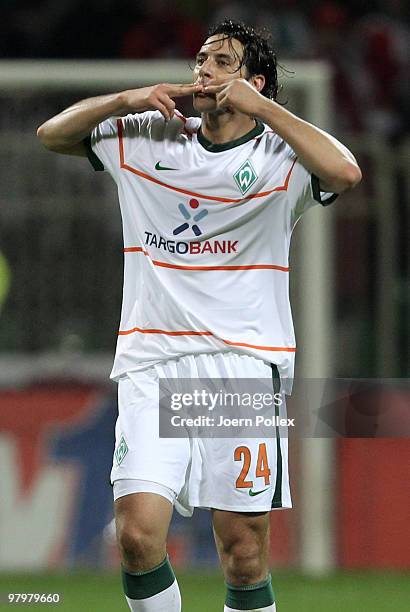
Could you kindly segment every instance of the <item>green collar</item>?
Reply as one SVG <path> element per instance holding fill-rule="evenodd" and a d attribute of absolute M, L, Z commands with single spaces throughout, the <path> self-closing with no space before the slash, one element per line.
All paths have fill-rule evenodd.
<path fill-rule="evenodd" d="M 256 118 L 256 125 L 251 131 L 239 138 L 228 142 L 219 144 L 215 144 L 208 140 L 203 134 L 200 127 L 197 133 L 197 137 L 199 142 L 207 151 L 216 153 L 225 151 L 236 147 L 241 145 L 258 136 L 262 133 L 264 129 L 264 125 Z"/>

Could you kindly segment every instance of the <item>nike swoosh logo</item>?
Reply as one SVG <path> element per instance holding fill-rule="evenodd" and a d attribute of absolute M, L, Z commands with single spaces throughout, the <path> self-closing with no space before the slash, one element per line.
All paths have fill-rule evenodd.
<path fill-rule="evenodd" d="M 249 490 L 249 496 L 254 497 L 252 496 L 256 496 L 268 490 L 269 488 L 270 487 L 266 487 L 266 488 L 260 491 L 255 492 L 250 489 Z"/>
<path fill-rule="evenodd" d="M 164 166 L 162 166 L 160 161 L 158 161 L 155 166 L 155 169 L 158 170 L 159 170 L 175 171 L 179 169 L 177 169 Z"/>

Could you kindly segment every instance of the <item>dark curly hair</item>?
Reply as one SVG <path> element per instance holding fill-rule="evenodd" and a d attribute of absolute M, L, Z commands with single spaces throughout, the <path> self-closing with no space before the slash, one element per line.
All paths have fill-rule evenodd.
<path fill-rule="evenodd" d="M 228 19 L 226 19 L 208 31 L 208 37 L 221 34 L 221 39 L 228 38 L 230 42 L 234 38 L 243 44 L 243 58 L 238 58 L 240 61 L 239 69 L 244 66 L 248 69 L 249 78 L 254 75 L 261 74 L 265 77 L 265 85 L 260 93 L 269 99 L 276 100 L 279 88 L 278 84 L 277 63 L 276 55 L 271 47 L 267 37 L 250 26 Z M 231 50 L 237 55 L 236 51 L 231 44 Z"/>

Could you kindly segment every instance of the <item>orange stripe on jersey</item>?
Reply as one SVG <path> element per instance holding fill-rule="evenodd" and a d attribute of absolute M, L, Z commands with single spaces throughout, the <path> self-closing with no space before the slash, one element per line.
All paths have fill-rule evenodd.
<path fill-rule="evenodd" d="M 152 262 L 155 266 L 173 269 L 181 270 L 204 271 L 215 271 L 256 270 L 272 269 L 285 272 L 289 272 L 290 268 L 282 266 L 270 264 L 259 264 L 235 266 L 226 265 L 216 266 L 205 266 L 181 265 L 168 263 L 152 259 L 147 251 L 140 247 L 127 247 L 123 249 L 124 253 L 133 252 L 139 252 L 150 258 Z"/>
<path fill-rule="evenodd" d="M 137 327 L 127 330 L 120 330 L 117 335 L 128 335 L 136 332 L 146 334 L 159 334 L 173 336 L 207 336 L 218 337 L 210 331 L 173 331 L 157 329 L 144 329 Z M 268 346 L 254 345 L 246 343 L 229 341 L 222 338 L 218 338 L 224 343 L 231 346 L 237 346 L 267 351 L 284 352 L 296 352 L 296 347 L 284 347 Z"/>
<path fill-rule="evenodd" d="M 174 186 L 168 184 L 125 163 L 124 153 L 123 132 L 123 125 L 121 119 L 117 119 L 117 124 L 119 144 L 120 167 L 123 169 L 163 187 L 182 194 L 206 200 L 228 203 L 236 203 L 251 199 L 264 197 L 278 191 L 287 191 L 290 178 L 297 158 L 293 161 L 285 180 L 284 184 L 267 191 L 249 195 L 242 198 L 231 198 L 216 196 L 212 196 L 198 193 Z"/>
<path fill-rule="evenodd" d="M 124 254 L 125 253 L 130 252 L 140 252 L 147 256 L 149 256 L 148 252 L 146 251 L 141 247 L 127 247 L 123 249 Z"/>
<path fill-rule="evenodd" d="M 292 352 L 296 352 L 296 347 L 282 347 L 266 346 L 254 345 L 246 343 L 238 342 L 234 342 L 223 339 L 223 342 L 229 345 L 234 346 L 250 348 L 267 351 Z"/>
<path fill-rule="evenodd" d="M 119 331 L 117 335 L 128 335 L 136 332 L 140 333 L 149 334 L 160 334 L 172 336 L 213 336 L 212 332 L 200 331 L 172 331 L 157 329 L 144 329 L 135 327 L 131 329 Z"/>
<path fill-rule="evenodd" d="M 183 130 L 188 137 L 192 139 L 192 135 L 198 130 L 195 130 L 191 132 L 186 129 L 187 118 L 176 110 L 175 111 L 175 116 L 182 121 L 184 125 L 184 129 Z"/>
<path fill-rule="evenodd" d="M 224 266 L 189 266 L 169 264 L 168 263 L 152 260 L 154 265 L 162 267 L 181 270 L 216 271 L 255 270 L 255 269 L 259 270 L 270 269 L 288 272 L 289 268 L 274 265 L 262 264 L 253 265 L 233 266 L 226 265 Z"/>
<path fill-rule="evenodd" d="M 176 110 L 175 109 L 175 114 L 185 125 L 187 121 L 187 119 L 183 114 Z"/>

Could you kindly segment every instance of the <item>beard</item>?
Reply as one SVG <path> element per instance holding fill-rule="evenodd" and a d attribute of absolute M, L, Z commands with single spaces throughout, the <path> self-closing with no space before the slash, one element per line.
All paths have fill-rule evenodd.
<path fill-rule="evenodd" d="M 216 105 L 216 99 L 215 95 L 196 94 L 193 98 L 193 105 L 195 109 L 199 112 L 211 112 L 217 110 Z"/>
<path fill-rule="evenodd" d="M 232 111 L 229 107 L 221 108 L 217 108 L 216 100 L 216 96 L 213 94 L 205 95 L 197 94 L 193 96 L 193 105 L 195 110 L 200 113 L 210 113 L 214 115 L 223 115 L 228 113 L 232 115 Z"/>

